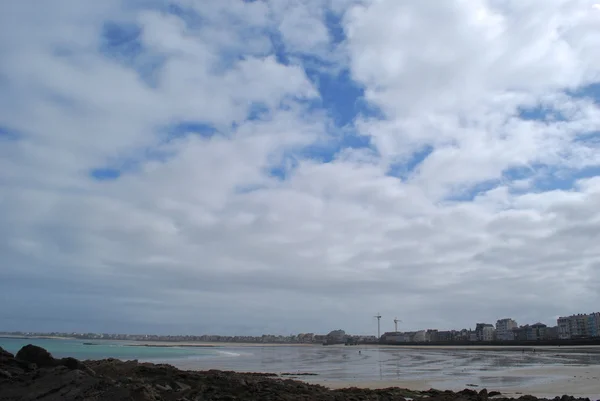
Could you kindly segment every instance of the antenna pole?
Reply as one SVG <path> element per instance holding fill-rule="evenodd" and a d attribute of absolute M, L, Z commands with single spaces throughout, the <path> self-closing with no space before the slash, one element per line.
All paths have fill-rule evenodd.
<path fill-rule="evenodd" d="M 378 340 L 379 340 L 381 336 L 380 335 L 380 320 L 382 316 L 381 316 L 379 312 L 375 317 L 377 318 L 377 322 L 378 336 L 377 335 Z"/>
<path fill-rule="evenodd" d="M 402 320 L 400 320 L 396 317 L 394 320 L 395 326 L 395 332 L 398 332 L 398 322 L 402 322 Z"/>

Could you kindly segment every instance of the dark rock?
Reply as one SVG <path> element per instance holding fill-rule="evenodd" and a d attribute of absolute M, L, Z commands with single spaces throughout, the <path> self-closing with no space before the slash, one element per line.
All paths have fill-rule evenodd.
<path fill-rule="evenodd" d="M 64 366 L 71 370 L 80 370 L 85 372 L 89 375 L 91 376 L 95 376 L 95 372 L 90 368 L 82 362 L 76 359 L 71 357 L 66 357 L 68 358 L 63 358 L 57 361 L 57 364 L 60 365 Z"/>
<path fill-rule="evenodd" d="M 155 387 L 160 390 L 163 391 L 170 391 L 173 389 L 167 384 L 168 385 L 164 385 L 156 384 Z"/>
<path fill-rule="evenodd" d="M 71 357 L 67 357 L 60 360 L 60 364 L 72 370 L 79 369 L 81 365 L 84 365 L 76 359 Z"/>
<path fill-rule="evenodd" d="M 179 391 L 186 391 L 191 389 L 192 387 L 189 385 L 178 381 L 174 383 L 177 385 Z"/>
<path fill-rule="evenodd" d="M 472 397 L 473 396 L 477 396 L 478 394 L 476 390 L 469 389 L 465 389 L 460 391 L 457 393 L 466 396 Z"/>
<path fill-rule="evenodd" d="M 530 395 L 524 395 L 520 397 L 519 396 L 518 400 L 525 401 L 537 401 L 539 400 L 535 397 Z"/>
<path fill-rule="evenodd" d="M 14 358 L 13 354 L 5 350 L 1 347 L 0 348 L 0 361 L 6 360 Z"/>
<path fill-rule="evenodd" d="M 15 357 L 17 359 L 31 363 L 35 363 L 39 367 L 51 367 L 57 365 L 57 360 L 53 358 L 51 354 L 43 348 L 30 344 L 21 348 L 17 353 Z"/>
<path fill-rule="evenodd" d="M 489 397 L 499 396 L 502 395 L 501 392 L 497 391 L 490 391 L 488 394 Z"/>

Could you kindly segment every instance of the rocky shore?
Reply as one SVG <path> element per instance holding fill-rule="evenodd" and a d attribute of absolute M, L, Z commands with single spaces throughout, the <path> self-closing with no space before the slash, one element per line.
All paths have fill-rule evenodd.
<path fill-rule="evenodd" d="M 265 400 L 300 400 L 355 401 L 369 400 L 386 401 L 418 400 L 437 401 L 468 401 L 507 400 L 500 393 L 484 390 L 478 391 L 467 389 L 458 392 L 433 390 L 419 392 L 398 388 L 373 390 L 353 388 L 330 390 L 323 386 L 306 384 L 300 381 L 285 379 L 273 374 L 224 372 L 215 370 L 203 371 L 182 371 L 168 365 L 122 361 L 111 359 L 96 361 L 81 361 L 71 358 L 55 359 L 43 348 L 27 345 L 14 355 L 0 348 L 0 401 L 11 400 L 68 401 L 99 400 L 116 401 L 158 401 Z M 564 396 L 553 399 L 559 401 L 590 400 Z M 531 396 L 521 396 L 518 400 L 527 401 L 544 400 Z"/>

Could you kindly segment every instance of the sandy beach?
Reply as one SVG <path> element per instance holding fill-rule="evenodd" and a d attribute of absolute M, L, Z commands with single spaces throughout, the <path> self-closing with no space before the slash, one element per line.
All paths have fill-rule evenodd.
<path fill-rule="evenodd" d="M 518 397 L 524 394 L 550 398 L 565 394 L 594 399 L 600 399 L 600 365 L 595 366 L 576 366 L 568 367 L 560 366 L 517 369 L 511 369 L 495 372 L 487 377 L 494 377 L 503 376 L 506 382 L 522 382 L 527 383 L 522 385 L 508 384 L 504 386 L 495 384 L 487 389 L 501 391 L 504 396 Z M 332 389 L 346 388 L 349 386 L 361 388 L 378 389 L 393 387 L 398 387 L 421 391 L 433 388 L 443 390 L 447 389 L 456 391 L 465 388 L 471 388 L 475 390 L 479 390 L 486 387 L 481 385 L 475 386 L 467 386 L 462 379 L 453 382 L 448 380 L 388 380 L 358 381 L 350 383 L 346 381 L 337 381 L 314 379 L 303 379 L 314 384 L 319 384 Z"/>
<path fill-rule="evenodd" d="M 422 345 L 402 346 L 404 345 L 366 345 L 366 347 L 377 347 L 387 349 L 402 349 L 425 350 L 461 350 L 490 351 L 505 351 L 518 352 L 524 350 L 527 352 L 533 352 L 533 350 L 544 352 L 556 351 L 560 352 L 579 351 L 583 350 L 588 353 L 600 353 L 600 345 L 577 345 L 555 346 L 535 346 L 531 345 L 525 346 L 489 345 Z"/>

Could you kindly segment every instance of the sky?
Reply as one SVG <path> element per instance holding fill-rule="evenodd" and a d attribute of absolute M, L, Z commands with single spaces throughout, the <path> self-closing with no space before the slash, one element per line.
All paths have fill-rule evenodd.
<path fill-rule="evenodd" d="M 163 0 L 46 1 L 20 0 L 0 4 L 0 330 L 181 334 L 325 333 L 338 327 L 355 334 L 377 334 L 376 313 L 382 313 L 381 331 L 392 331 L 397 316 L 400 330 L 473 328 L 475 324 L 510 317 L 522 324 L 555 324 L 557 316 L 600 310 L 600 289 L 600 7 L 593 0 Z"/>

